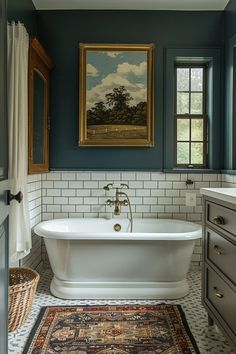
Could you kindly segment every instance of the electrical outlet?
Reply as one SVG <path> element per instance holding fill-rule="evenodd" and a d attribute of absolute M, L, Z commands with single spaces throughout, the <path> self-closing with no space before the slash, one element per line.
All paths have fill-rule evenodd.
<path fill-rule="evenodd" d="M 196 193 L 186 193 L 185 202 L 186 206 L 190 206 L 195 207 L 196 205 Z"/>

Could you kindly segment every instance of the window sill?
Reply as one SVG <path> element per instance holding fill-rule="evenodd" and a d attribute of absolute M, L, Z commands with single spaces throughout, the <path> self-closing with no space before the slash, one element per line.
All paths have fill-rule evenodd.
<path fill-rule="evenodd" d="M 222 175 L 223 174 L 227 174 L 236 175 L 236 170 L 221 170 Z"/>
<path fill-rule="evenodd" d="M 180 173 L 197 174 L 213 174 L 220 173 L 223 171 L 219 170 L 207 169 L 203 169 L 185 168 L 181 169 L 179 168 L 175 168 L 173 169 L 164 169 L 163 172 L 168 173 Z M 236 171 L 235 172 L 236 174 Z"/>

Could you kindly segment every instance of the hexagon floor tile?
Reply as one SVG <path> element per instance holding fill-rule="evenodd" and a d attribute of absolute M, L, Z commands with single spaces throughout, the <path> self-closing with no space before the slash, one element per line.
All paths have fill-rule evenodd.
<path fill-rule="evenodd" d="M 152 300 L 64 300 L 53 297 L 50 293 L 49 287 L 52 276 L 51 270 L 47 269 L 42 271 L 41 278 L 32 308 L 28 318 L 24 324 L 17 330 L 9 334 L 9 346 L 8 353 L 15 354 L 21 354 L 32 327 L 42 306 L 73 305 L 101 305 L 112 304 L 116 305 L 135 304 L 156 304 L 162 302 L 180 304 L 184 311 L 190 328 L 199 348 L 201 354 L 234 354 L 235 352 L 231 349 L 223 335 L 220 332 L 215 326 L 211 327 L 207 325 L 207 314 L 202 305 L 201 304 L 201 273 L 197 271 L 191 272 L 188 274 L 188 278 L 190 289 L 189 295 L 184 298 L 177 300 L 160 301 Z"/>

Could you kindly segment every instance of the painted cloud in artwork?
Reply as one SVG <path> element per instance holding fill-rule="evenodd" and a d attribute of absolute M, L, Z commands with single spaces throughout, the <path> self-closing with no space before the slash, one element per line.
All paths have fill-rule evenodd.
<path fill-rule="evenodd" d="M 133 101 L 130 101 L 130 105 L 136 105 L 140 102 L 147 101 L 147 54 L 145 53 L 107 52 L 93 52 L 88 54 L 87 75 L 87 80 L 86 103 L 87 109 L 90 109 L 96 102 L 106 102 L 106 95 L 112 91 L 116 87 L 124 86 L 131 96 Z M 117 55 L 110 55 L 115 53 Z"/>
<path fill-rule="evenodd" d="M 98 76 L 98 71 L 93 65 L 88 63 L 86 69 L 86 74 L 89 76 Z"/>
<path fill-rule="evenodd" d="M 147 63 L 145 62 L 143 62 L 138 65 L 133 65 L 126 62 L 119 64 L 118 63 L 117 72 L 124 75 L 129 73 L 133 73 L 134 75 L 141 76 L 146 74 L 147 68 Z"/>
<path fill-rule="evenodd" d="M 120 56 L 120 52 L 108 51 L 107 52 L 103 52 L 109 57 L 114 58 L 118 56 L 119 54 Z"/>

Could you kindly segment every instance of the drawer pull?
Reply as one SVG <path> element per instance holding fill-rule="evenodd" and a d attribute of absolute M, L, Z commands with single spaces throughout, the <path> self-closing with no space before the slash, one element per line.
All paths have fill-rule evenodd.
<path fill-rule="evenodd" d="M 216 297 L 221 299 L 222 297 L 223 299 L 223 294 L 218 291 L 217 287 L 213 287 L 213 288 L 215 291 L 215 295 Z"/>
<path fill-rule="evenodd" d="M 214 223 L 218 225 L 224 225 L 225 223 L 225 221 L 223 217 L 221 216 L 217 216 L 213 218 Z"/>
<path fill-rule="evenodd" d="M 221 249 L 218 245 L 214 245 L 213 247 L 216 252 L 218 255 L 222 255 L 223 253 Z"/>

